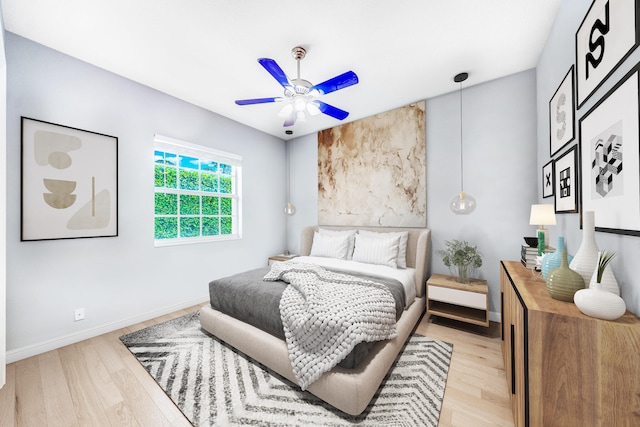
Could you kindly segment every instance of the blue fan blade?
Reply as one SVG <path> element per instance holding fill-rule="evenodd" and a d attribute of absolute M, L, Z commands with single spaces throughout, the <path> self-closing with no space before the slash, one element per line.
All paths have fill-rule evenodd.
<path fill-rule="evenodd" d="M 248 99 L 242 100 L 237 100 L 234 102 L 238 105 L 248 105 L 266 103 L 276 102 L 281 100 L 283 98 L 277 97 L 273 97 L 269 98 Z"/>
<path fill-rule="evenodd" d="M 353 71 L 349 71 L 330 79 L 322 83 L 312 86 L 309 91 L 317 90 L 322 94 L 327 94 L 350 86 L 358 83 L 359 81 L 357 75 Z"/>
<path fill-rule="evenodd" d="M 335 118 L 341 120 L 345 119 L 349 114 L 349 113 L 336 107 L 332 106 L 321 101 L 316 100 L 313 102 L 317 105 L 321 112 L 325 114 Z"/>
<path fill-rule="evenodd" d="M 273 59 L 265 58 L 259 58 L 258 62 L 285 88 L 292 85 L 291 84 L 285 73 Z"/>

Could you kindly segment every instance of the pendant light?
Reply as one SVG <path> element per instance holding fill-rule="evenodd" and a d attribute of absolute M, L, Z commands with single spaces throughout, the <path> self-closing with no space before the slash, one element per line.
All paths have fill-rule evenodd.
<path fill-rule="evenodd" d="M 296 212 L 296 207 L 291 201 L 291 167 L 292 169 L 291 163 L 291 159 L 289 146 L 287 145 L 286 155 L 287 177 L 287 199 L 288 201 L 284 209 L 284 213 L 289 216 L 293 216 Z M 295 143 L 295 137 L 291 142 L 292 149 Z"/>
<path fill-rule="evenodd" d="M 462 109 L 462 82 L 468 78 L 468 73 L 460 73 L 454 77 L 454 82 L 460 83 L 460 163 L 460 179 L 461 187 L 460 192 L 451 199 L 449 203 L 449 207 L 453 213 L 460 215 L 467 215 L 473 212 L 476 207 L 476 201 L 474 197 L 469 194 L 464 192 L 463 183 L 463 148 L 462 141 L 463 143 Z"/>

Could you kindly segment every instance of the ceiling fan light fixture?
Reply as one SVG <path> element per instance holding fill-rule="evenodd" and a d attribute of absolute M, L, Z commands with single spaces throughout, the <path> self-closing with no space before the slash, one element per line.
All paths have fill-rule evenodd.
<path fill-rule="evenodd" d="M 313 102 L 308 102 L 306 105 L 306 109 L 308 113 L 312 116 L 315 116 L 320 114 L 321 112 L 318 106 Z"/>

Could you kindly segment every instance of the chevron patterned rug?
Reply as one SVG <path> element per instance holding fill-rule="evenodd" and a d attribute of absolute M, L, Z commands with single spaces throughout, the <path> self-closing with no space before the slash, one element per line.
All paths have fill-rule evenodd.
<path fill-rule="evenodd" d="M 301 391 L 297 386 L 214 338 L 201 329 L 197 312 L 120 337 L 122 341 L 194 426 L 245 426 L 249 425 L 306 426 L 437 426 L 453 347 L 447 343 L 415 334 L 411 336 L 402 352 L 366 410 L 360 416 L 350 416 L 328 405 L 310 393 Z"/>

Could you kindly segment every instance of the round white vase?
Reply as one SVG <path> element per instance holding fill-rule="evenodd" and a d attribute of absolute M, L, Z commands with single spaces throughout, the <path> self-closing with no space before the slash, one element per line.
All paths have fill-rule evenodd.
<path fill-rule="evenodd" d="M 589 286 L 591 277 L 596 268 L 598 259 L 598 249 L 595 238 L 595 234 L 594 211 L 585 211 L 582 216 L 583 222 L 583 233 L 581 245 L 570 263 L 569 267 L 580 274 L 584 278 L 585 285 Z"/>
<path fill-rule="evenodd" d="M 587 289 L 578 290 L 574 295 L 574 302 L 581 312 L 588 316 L 606 320 L 615 320 L 622 316 L 626 311 L 626 306 L 624 300 L 620 297 L 610 292 L 603 290 L 599 284 L 596 282 Z"/>

